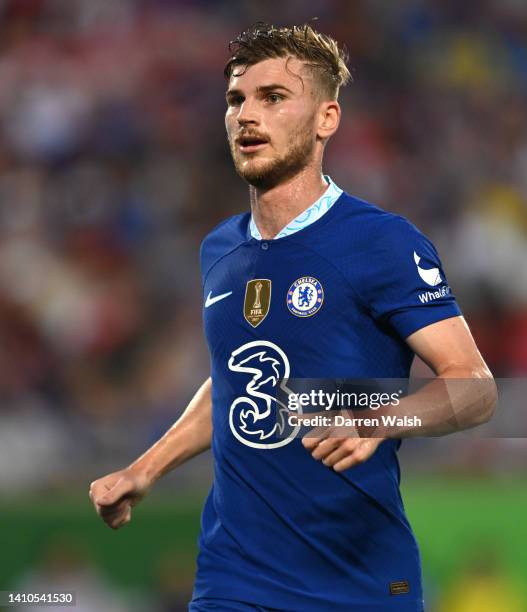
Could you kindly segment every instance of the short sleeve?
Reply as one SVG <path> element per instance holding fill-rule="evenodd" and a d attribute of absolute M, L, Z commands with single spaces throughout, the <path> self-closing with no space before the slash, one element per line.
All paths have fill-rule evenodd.
<path fill-rule="evenodd" d="M 390 215 L 373 234 L 368 252 L 368 261 L 363 265 L 359 291 L 364 304 L 376 320 L 387 323 L 403 338 L 426 326 L 444 319 L 461 315 L 461 311 L 450 288 L 437 251 L 431 241 L 412 224 L 402 217 Z"/>

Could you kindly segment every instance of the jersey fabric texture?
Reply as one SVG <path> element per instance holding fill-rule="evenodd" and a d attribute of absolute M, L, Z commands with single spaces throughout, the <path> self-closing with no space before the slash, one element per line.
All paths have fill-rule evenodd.
<path fill-rule="evenodd" d="M 281 612 L 280 610 L 262 607 L 257 605 L 247 603 L 233 600 L 221 599 L 200 598 L 198 601 L 193 602 L 189 605 L 188 612 Z"/>
<path fill-rule="evenodd" d="M 250 213 L 233 216 L 215 228 L 203 241 L 201 251 L 202 280 L 206 306 L 203 310 L 204 326 L 211 357 L 214 481 L 203 510 L 195 586 L 191 608 L 199 610 L 200 602 L 232 600 L 256 607 L 299 612 L 423 612 L 420 560 L 417 544 L 404 512 L 399 489 L 398 440 L 384 441 L 368 461 L 339 474 L 312 458 L 298 437 L 280 435 L 275 388 L 281 378 L 408 378 L 413 354 L 403 339 L 424 326 L 461 314 L 448 285 L 437 252 L 431 242 L 405 219 L 344 193 L 324 214 L 305 227 L 274 240 L 257 240 L 250 234 Z M 390 593 L 390 584 L 407 582 L 407 592 Z"/>

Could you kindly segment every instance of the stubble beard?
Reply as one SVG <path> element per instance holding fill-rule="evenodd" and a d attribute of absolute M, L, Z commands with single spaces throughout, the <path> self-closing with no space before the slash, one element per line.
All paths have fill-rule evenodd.
<path fill-rule="evenodd" d="M 248 158 L 236 150 L 236 144 L 231 142 L 230 147 L 236 171 L 240 177 L 256 188 L 268 190 L 296 175 L 304 169 L 313 159 L 315 144 L 311 128 L 311 122 L 298 130 L 293 137 L 291 144 L 283 156 L 269 159 L 264 164 L 257 159 L 244 165 Z"/>

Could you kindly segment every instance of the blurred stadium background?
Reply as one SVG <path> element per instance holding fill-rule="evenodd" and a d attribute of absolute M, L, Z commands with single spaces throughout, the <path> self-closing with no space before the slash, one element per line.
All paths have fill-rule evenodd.
<path fill-rule="evenodd" d="M 495 376 L 525 376 L 527 369 L 527 4 L 522 0 L 341 0 L 253 0 L 0 0 L 0 565 L 0 589 L 77 590 L 77 611 L 184 611 L 192 586 L 200 508 L 210 481 L 210 455 L 203 456 L 165 478 L 124 529 L 113 533 L 95 516 L 87 496 L 89 482 L 132 461 L 172 424 L 209 370 L 202 334 L 198 261 L 199 241 L 220 219 L 247 208 L 246 188 L 232 169 L 224 132 L 223 69 L 228 43 L 243 27 L 260 20 L 293 25 L 318 16 L 318 26 L 348 46 L 355 82 L 342 93 L 343 123 L 327 150 L 326 171 L 346 190 L 407 216 L 433 239 L 443 258 L 450 282 Z M 524 439 L 481 440 L 459 437 L 405 442 L 401 452 L 405 504 L 422 549 L 429 612 L 518 612 L 527 610 L 527 490 L 525 476 L 527 446 Z"/>

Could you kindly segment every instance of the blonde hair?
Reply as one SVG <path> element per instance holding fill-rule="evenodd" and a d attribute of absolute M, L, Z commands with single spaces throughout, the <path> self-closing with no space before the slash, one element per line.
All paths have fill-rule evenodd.
<path fill-rule="evenodd" d="M 263 23 L 257 23 L 241 33 L 234 40 L 229 43 L 229 49 L 231 56 L 225 67 L 224 72 L 226 78 L 230 79 L 236 66 L 250 66 L 266 59 L 294 57 L 305 62 L 319 86 L 318 93 L 327 98 L 336 100 L 341 86 L 346 85 L 352 78 L 347 66 L 348 54 L 344 47 L 339 48 L 338 43 L 328 35 L 317 32 L 313 27 L 307 24 L 301 26 L 283 27 L 277 27 Z"/>

